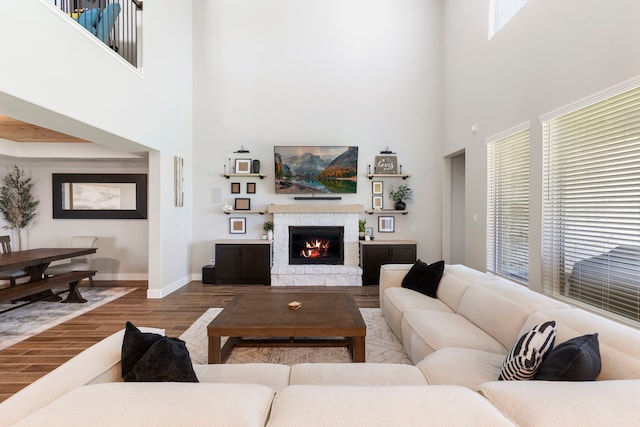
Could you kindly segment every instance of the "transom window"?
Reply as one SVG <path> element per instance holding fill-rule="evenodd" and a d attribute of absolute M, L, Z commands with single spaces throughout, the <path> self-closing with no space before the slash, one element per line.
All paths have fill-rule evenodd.
<path fill-rule="evenodd" d="M 493 38 L 497 32 L 505 26 L 528 2 L 528 0 L 490 0 L 489 21 L 489 39 Z"/>

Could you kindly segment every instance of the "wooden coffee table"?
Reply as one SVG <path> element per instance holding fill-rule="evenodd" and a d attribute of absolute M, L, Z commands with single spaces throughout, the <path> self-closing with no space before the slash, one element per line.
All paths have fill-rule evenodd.
<path fill-rule="evenodd" d="M 239 295 L 213 319 L 207 328 L 208 340 L 208 364 L 224 363 L 234 346 L 268 346 L 273 347 L 296 346 L 318 347 L 331 346 L 342 346 L 349 347 L 353 362 L 365 362 L 365 345 L 366 325 L 352 296 L 346 292 L 335 292 L 290 292 L 248 293 Z M 302 302 L 302 307 L 297 310 L 289 309 L 287 304 L 294 301 Z M 221 340 L 223 336 L 229 337 L 226 343 L 221 348 Z"/>

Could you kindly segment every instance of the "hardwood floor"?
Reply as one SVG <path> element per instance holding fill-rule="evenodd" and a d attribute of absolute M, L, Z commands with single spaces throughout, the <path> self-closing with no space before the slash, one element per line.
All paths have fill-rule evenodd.
<path fill-rule="evenodd" d="M 199 281 L 194 281 L 162 299 L 146 299 L 146 283 L 129 294 L 5 349 L 0 351 L 0 401 L 4 400 L 27 385 L 54 369 L 83 350 L 124 327 L 126 320 L 141 326 L 151 326 L 165 329 L 168 336 L 178 337 L 210 307 L 224 307 L 237 294 L 243 292 L 288 292 L 292 291 L 309 292 L 346 290 L 353 295 L 360 308 L 379 308 L 378 286 L 348 287 L 274 287 L 255 285 L 204 285 Z M 96 286 L 138 286 L 140 282 L 96 282 Z"/>

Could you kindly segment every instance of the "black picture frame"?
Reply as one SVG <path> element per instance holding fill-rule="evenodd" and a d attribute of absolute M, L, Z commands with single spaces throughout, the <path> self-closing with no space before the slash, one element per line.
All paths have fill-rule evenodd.
<path fill-rule="evenodd" d="M 250 210 L 251 208 L 251 199 L 249 198 L 235 198 L 234 203 L 234 210 L 238 211 L 243 210 Z"/>
<path fill-rule="evenodd" d="M 383 208 L 383 196 L 379 195 L 376 195 L 372 196 L 372 209 L 375 210 L 382 210 Z"/>
<path fill-rule="evenodd" d="M 249 194 L 255 194 L 256 192 L 256 183 L 254 182 L 248 182 L 246 185 L 246 193 Z"/>
<path fill-rule="evenodd" d="M 241 186 L 239 182 L 232 182 L 231 185 L 231 194 L 240 194 L 241 190 Z"/>
<path fill-rule="evenodd" d="M 52 195 L 53 203 L 52 210 L 54 219 L 147 219 L 147 174 L 69 174 L 53 173 L 52 178 Z M 68 199 L 72 193 L 73 184 L 135 184 L 135 209 L 80 209 L 66 208 Z"/>
<path fill-rule="evenodd" d="M 229 233 L 232 234 L 246 234 L 246 218 L 242 217 L 232 217 L 230 218 L 229 219 Z"/>

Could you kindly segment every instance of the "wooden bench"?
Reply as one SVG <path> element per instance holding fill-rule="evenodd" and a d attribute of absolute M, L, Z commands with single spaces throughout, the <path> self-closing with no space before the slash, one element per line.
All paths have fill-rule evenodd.
<path fill-rule="evenodd" d="M 80 281 L 85 278 L 89 278 L 95 275 L 97 271 L 72 271 L 62 274 L 48 277 L 41 280 L 16 285 L 8 288 L 0 289 L 0 302 L 14 302 L 19 299 L 49 290 L 54 287 L 62 285 L 68 285 L 69 289 L 52 294 L 57 295 L 65 292 L 69 292 L 66 299 L 61 302 L 68 303 L 83 303 L 87 301 L 81 295 L 77 287 Z M 51 293 L 35 299 L 23 304 L 0 312 L 8 311 L 43 299 L 51 297 Z"/>

